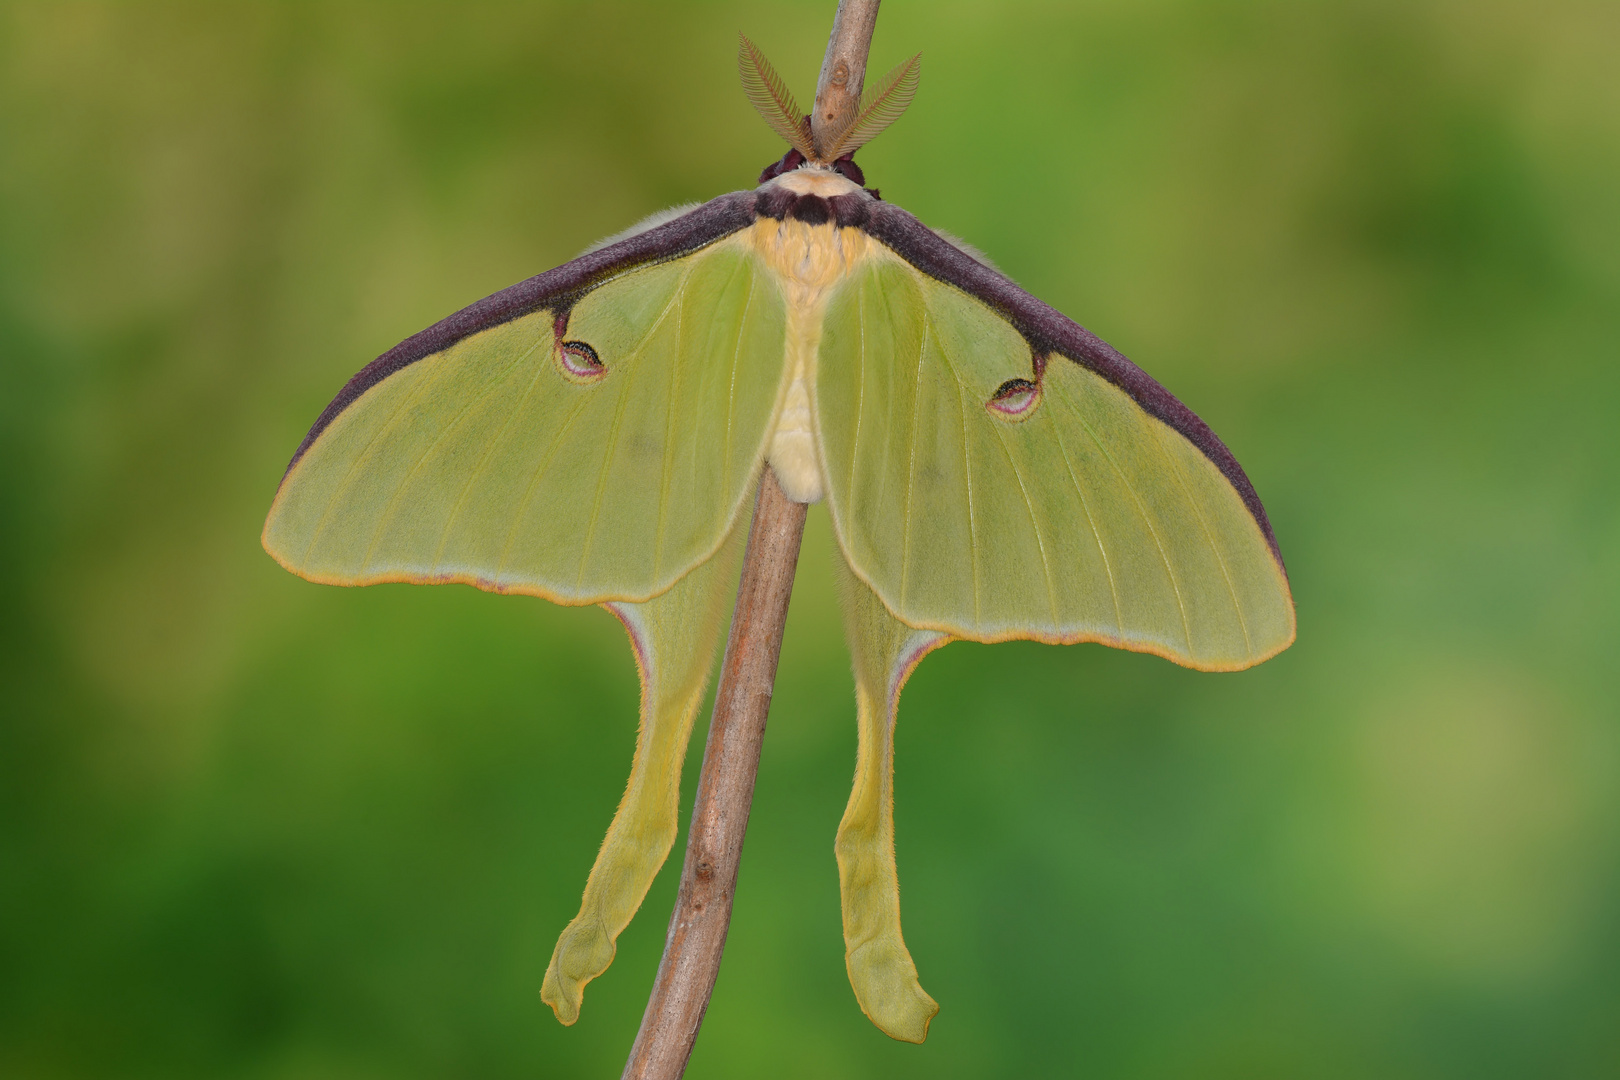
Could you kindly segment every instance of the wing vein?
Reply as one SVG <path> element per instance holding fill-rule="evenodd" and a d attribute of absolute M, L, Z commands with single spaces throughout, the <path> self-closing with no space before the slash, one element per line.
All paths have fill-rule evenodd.
<path fill-rule="evenodd" d="M 402 415 L 424 395 L 427 388 L 444 379 L 444 368 L 440 366 L 425 376 L 406 396 L 352 462 L 343 479 L 333 490 L 333 494 L 311 534 L 303 559 L 306 565 L 316 543 L 328 524 L 334 510 L 342 496 L 351 485 L 355 474 L 380 440 L 390 433 Z"/>
<path fill-rule="evenodd" d="M 545 364 L 538 364 L 527 388 L 487 447 L 471 474 L 447 517 L 440 541 L 436 549 L 430 573 L 436 575 L 455 522 L 461 513 L 474 486 L 486 470 L 500 442 L 527 404 L 545 370 Z M 530 356 L 538 348 L 538 343 L 528 351 Z"/>
<path fill-rule="evenodd" d="M 519 527 L 541 481 L 572 425 L 583 412 L 591 399 L 589 394 L 581 394 L 563 420 L 536 466 L 524 494 L 513 514 L 513 520 L 495 570 L 495 582 L 499 583 L 508 561 Z"/>
<path fill-rule="evenodd" d="M 627 382 L 621 388 L 608 434 L 590 515 L 587 521 L 585 535 L 582 541 L 579 567 L 575 584 L 576 593 L 580 590 L 595 537 L 602 503 L 608 484 L 612 460 L 617 450 L 621 427 L 629 396 L 629 386 Z"/>
<path fill-rule="evenodd" d="M 1196 517 L 1220 568 L 1230 596 L 1244 637 L 1247 655 L 1253 657 L 1254 649 L 1246 619 L 1225 558 L 1215 540 L 1214 534 L 1203 512 L 1186 481 L 1180 466 L 1171 456 L 1163 441 L 1167 428 L 1160 424 L 1155 430 L 1156 441 L 1169 469 L 1175 477 Z"/>
<path fill-rule="evenodd" d="M 740 364 L 741 348 L 759 279 L 757 273 L 750 272 L 749 291 L 739 325 L 728 377 L 724 454 L 722 465 L 722 492 L 730 491 L 730 472 L 732 464 L 733 432 L 736 407 L 736 384 L 738 368 Z"/>
<path fill-rule="evenodd" d="M 852 508 L 856 504 L 855 487 L 865 399 L 866 359 L 865 315 L 866 305 L 865 290 L 857 288 L 858 355 L 857 404 L 854 431 L 852 435 L 847 499 Z M 818 374 L 822 367 L 818 361 Z"/>
<path fill-rule="evenodd" d="M 1154 541 L 1156 549 L 1165 568 L 1181 617 L 1189 656 L 1195 654 L 1190 633 L 1190 623 L 1180 587 L 1162 540 L 1149 515 L 1145 504 L 1128 476 L 1111 454 L 1090 424 L 1076 412 L 1077 418 L 1099 451 L 1115 470 L 1131 496 L 1143 521 Z"/>
<path fill-rule="evenodd" d="M 981 581 L 977 537 L 977 526 L 973 493 L 973 476 L 967 414 L 963 396 L 963 384 L 945 352 L 942 338 L 939 347 L 941 357 L 952 377 L 957 395 L 963 442 L 964 474 L 969 526 L 969 550 L 973 592 L 975 628 L 982 627 Z M 932 319 L 925 317 L 924 339 L 926 343 Z"/>
<path fill-rule="evenodd" d="M 896 406 L 894 389 L 898 380 L 894 362 L 894 351 L 891 346 L 889 365 L 874 364 L 875 373 L 869 377 L 885 379 L 885 386 L 872 395 L 877 403 L 887 403 L 887 411 L 882 424 L 883 446 L 879 454 L 876 475 L 876 493 L 868 498 L 867 505 L 879 508 L 887 507 L 887 490 L 894 459 L 895 411 Z M 871 299 L 869 289 L 863 289 L 861 293 L 862 402 L 864 408 L 865 384 L 869 376 L 867 364 L 870 341 L 867 324 L 867 302 Z M 887 317 L 888 341 L 893 345 L 895 321 L 892 302 L 886 293 L 880 291 L 877 295 L 883 306 L 883 315 Z M 864 284 L 871 284 L 869 277 Z M 854 471 L 852 466 L 852 484 Z"/>
<path fill-rule="evenodd" d="M 680 387 L 681 358 L 685 350 L 686 320 L 685 277 L 678 291 L 682 301 L 676 309 L 675 348 L 669 364 L 669 381 L 664 402 L 666 411 L 664 451 L 659 483 L 657 520 L 653 550 L 653 576 L 656 581 L 661 572 L 664 542 L 667 534 L 669 501 L 675 441 L 676 396 Z"/>
<path fill-rule="evenodd" d="M 378 521 L 361 564 L 362 573 L 369 566 L 384 533 L 396 514 L 406 489 L 428 460 L 458 427 L 490 398 L 513 370 L 539 346 L 537 341 L 488 380 L 480 393 L 465 404 L 461 409 L 440 431 L 430 444 L 418 457 L 404 477 L 398 484 L 378 517 Z"/>
<path fill-rule="evenodd" d="M 1110 587 L 1119 638 L 1124 641 L 1123 619 L 1117 583 L 1109 557 L 1085 495 L 1062 437 L 1061 426 L 1054 421 L 1051 426 L 1070 478 L 1101 556 Z"/>
<path fill-rule="evenodd" d="M 1041 531 L 1027 488 L 1007 445 L 1008 433 L 1000 427 L 999 422 L 991 418 L 990 423 L 995 424 L 999 443 L 1021 492 L 1035 537 L 1043 568 L 1049 599 L 1054 636 L 1062 637 L 1054 579 Z"/>
<path fill-rule="evenodd" d="M 919 346 L 915 369 L 908 460 L 902 543 L 902 559 L 900 593 L 900 604 L 904 608 L 908 589 L 911 542 L 912 503 L 915 491 L 914 485 L 916 460 L 917 426 L 920 413 L 920 389 L 924 353 L 922 345 Z"/>

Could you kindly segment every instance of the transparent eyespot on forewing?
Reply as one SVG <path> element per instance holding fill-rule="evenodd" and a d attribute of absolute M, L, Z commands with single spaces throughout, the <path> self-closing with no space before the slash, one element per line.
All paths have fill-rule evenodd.
<path fill-rule="evenodd" d="M 559 343 L 556 355 L 557 365 L 564 377 L 573 383 L 587 384 L 600 380 L 608 371 L 591 345 L 581 341 L 564 341 Z"/>
<path fill-rule="evenodd" d="M 1019 421 L 1026 419 L 1032 414 L 1040 398 L 1040 385 L 1027 379 L 1013 378 L 1004 382 L 986 404 L 986 408 L 1008 420 Z"/>

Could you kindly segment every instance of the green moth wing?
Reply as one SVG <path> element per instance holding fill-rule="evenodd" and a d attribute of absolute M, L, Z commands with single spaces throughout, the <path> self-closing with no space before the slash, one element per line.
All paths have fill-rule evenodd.
<path fill-rule="evenodd" d="M 828 301 L 816 379 L 816 412 L 830 509 L 841 546 L 855 571 L 904 624 L 973 640 L 1095 641 L 1156 654 L 1205 670 L 1234 670 L 1261 662 L 1293 641 L 1295 620 L 1287 579 L 1260 502 L 1236 461 L 1203 422 L 1117 352 L 896 208 L 879 202 L 869 209 L 865 226 L 882 252 L 845 279 Z"/>
<path fill-rule="evenodd" d="M 747 532 L 737 520 L 756 480 L 781 392 L 786 326 L 781 288 L 752 248 L 753 196 L 749 193 L 721 197 L 485 299 L 391 349 L 356 375 L 318 419 L 288 466 L 263 530 L 264 547 L 285 566 L 308 579 L 335 584 L 459 582 L 573 604 L 600 603 L 621 620 L 630 636 L 642 685 L 641 720 L 630 780 L 586 885 L 579 913 L 561 933 L 541 994 L 565 1025 L 577 1020 L 585 986 L 611 964 L 619 934 L 634 915 L 675 840 L 681 764 L 722 632 L 726 601 Z"/>
<path fill-rule="evenodd" d="M 856 682 L 858 743 L 855 783 L 836 836 L 835 851 L 839 868 L 847 971 L 859 1005 L 876 1026 L 895 1039 L 921 1044 L 939 1005 L 920 986 L 917 970 L 901 934 L 893 817 L 894 730 L 900 692 L 911 672 L 926 654 L 951 640 L 937 631 L 914 629 L 897 620 L 840 556 L 835 559 L 845 626 Z"/>
<path fill-rule="evenodd" d="M 604 605 L 623 622 L 634 649 L 642 687 L 639 731 L 629 782 L 589 876 L 579 912 L 560 935 L 544 978 L 541 995 L 563 1024 L 572 1025 L 578 1018 L 585 984 L 606 970 L 615 955 L 617 938 L 638 909 L 676 839 L 681 767 L 723 629 L 728 591 L 733 585 L 747 530 L 740 522 L 716 556 L 694 569 L 663 594 L 645 603 L 612 603 Z"/>
<path fill-rule="evenodd" d="M 660 593 L 718 550 L 751 490 L 778 395 L 783 358 L 784 308 L 780 291 L 754 255 L 743 229 L 753 220 L 747 196 L 724 196 L 672 222 L 590 254 L 481 302 L 405 342 L 358 374 L 312 429 L 283 479 L 264 529 L 263 544 L 285 567 L 311 580 L 339 584 L 456 581 L 573 604 L 644 600 Z"/>

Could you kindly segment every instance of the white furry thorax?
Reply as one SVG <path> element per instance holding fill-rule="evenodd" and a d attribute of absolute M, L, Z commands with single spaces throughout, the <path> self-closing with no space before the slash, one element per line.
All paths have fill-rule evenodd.
<path fill-rule="evenodd" d="M 864 231 L 829 222 L 815 226 L 796 220 L 760 219 L 751 229 L 755 250 L 780 284 L 786 305 L 786 381 L 767 458 L 788 498 L 807 503 L 820 501 L 825 491 L 811 400 L 824 312 L 831 288 L 877 252 L 877 247 Z M 858 191 L 860 187 L 837 173 L 816 169 L 800 169 L 770 182 L 798 194 L 815 194 L 825 199 Z"/>

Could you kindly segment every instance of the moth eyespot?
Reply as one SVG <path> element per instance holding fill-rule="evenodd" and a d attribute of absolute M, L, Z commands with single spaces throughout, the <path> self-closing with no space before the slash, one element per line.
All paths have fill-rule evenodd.
<path fill-rule="evenodd" d="M 563 341 L 559 345 L 556 355 L 559 368 L 564 377 L 570 381 L 583 384 L 592 383 L 602 378 L 608 372 L 592 346 L 580 341 Z"/>
<path fill-rule="evenodd" d="M 1012 421 L 1026 420 L 1032 414 L 1040 396 L 1040 384 L 1019 377 L 1005 381 L 986 404 L 986 408 Z"/>

